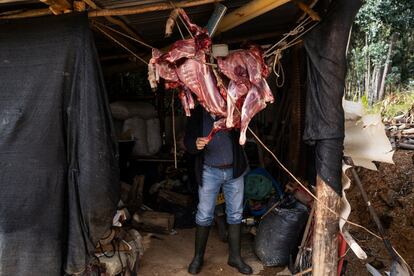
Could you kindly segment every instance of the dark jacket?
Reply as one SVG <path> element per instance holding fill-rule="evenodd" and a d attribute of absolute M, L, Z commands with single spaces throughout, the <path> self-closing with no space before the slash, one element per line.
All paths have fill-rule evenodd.
<path fill-rule="evenodd" d="M 184 142 L 187 152 L 195 157 L 194 168 L 195 178 L 198 184 L 202 186 L 203 154 L 204 150 L 198 150 L 196 146 L 196 141 L 198 137 L 203 137 L 203 109 L 199 104 L 191 113 L 191 117 L 189 117 L 186 126 L 186 130 L 184 140 Z M 231 135 L 233 142 L 233 177 L 235 178 L 239 177 L 244 173 L 247 168 L 247 159 L 243 147 L 239 143 L 239 132 L 232 130 Z"/>

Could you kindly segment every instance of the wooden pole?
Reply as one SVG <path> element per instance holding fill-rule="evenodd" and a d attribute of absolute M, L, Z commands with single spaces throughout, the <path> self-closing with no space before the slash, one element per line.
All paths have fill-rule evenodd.
<path fill-rule="evenodd" d="M 169 10 L 173 7 L 168 3 L 161 3 L 157 4 L 145 6 L 130 7 L 114 9 L 103 9 L 94 11 L 90 11 L 88 14 L 89 17 L 110 16 L 117 16 L 126 15 L 139 14 L 158 11 Z M 184 1 L 176 2 L 175 6 L 179 8 L 183 8 L 196 6 L 213 3 L 219 2 L 221 0 L 195 0 L 191 1 L 189 0 Z"/>
<path fill-rule="evenodd" d="M 337 212 L 339 211 L 340 203 L 340 198 L 336 192 L 330 187 L 318 176 L 317 178 L 316 195 L 320 203 L 314 202 L 316 204 L 313 242 L 312 257 L 312 271 L 313 275 L 333 276 L 337 276 L 338 252 L 338 234 L 339 230 L 338 217 L 322 205 L 323 204 L 328 207 Z"/>
<path fill-rule="evenodd" d="M 305 244 L 308 237 L 309 232 L 311 227 L 315 211 L 316 204 L 315 201 L 312 205 L 312 206 L 308 219 L 307 224 L 306 224 L 302 239 L 296 259 L 294 265 L 294 270 L 299 269 L 299 264 L 302 253 L 303 254 L 306 244 Z"/>

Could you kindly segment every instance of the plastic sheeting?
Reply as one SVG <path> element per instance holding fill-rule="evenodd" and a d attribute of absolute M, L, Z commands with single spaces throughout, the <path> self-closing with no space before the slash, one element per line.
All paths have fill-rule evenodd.
<path fill-rule="evenodd" d="M 344 133 L 344 112 L 342 106 L 342 100 L 344 89 L 346 69 L 346 60 L 345 53 L 349 31 L 355 16 L 361 4 L 360 0 L 323 1 L 331 2 L 328 13 L 323 18 L 322 22 L 305 37 L 305 46 L 308 57 L 308 86 L 304 140 L 311 144 L 316 144 L 316 169 L 319 176 L 339 194 L 341 194 L 341 170 Z"/>
<path fill-rule="evenodd" d="M 0 213 L 0 275 L 61 276 L 65 271 L 70 274 L 82 271 L 89 261 L 97 241 L 110 227 L 119 197 L 117 152 L 103 80 L 86 15 L 63 16 L 0 22 Z"/>
<path fill-rule="evenodd" d="M 385 128 L 379 114 L 373 114 L 365 115 L 365 111 L 361 103 L 353 102 L 344 100 L 343 105 L 346 119 L 345 128 L 344 155 L 352 158 L 354 165 L 364 167 L 373 170 L 378 170 L 373 161 L 385 162 L 393 164 L 392 156 L 394 152 L 392 149 L 391 144 L 385 133 Z M 351 182 L 345 172 L 350 166 L 343 163 L 342 170 L 342 186 L 343 186 L 340 210 L 340 216 L 347 220 L 351 212 L 351 206 L 348 201 L 346 195 L 346 191 L 351 187 Z M 345 221 L 341 219 L 339 222 L 339 228 L 348 244 L 358 258 L 363 260 L 367 259 L 367 255 L 347 230 L 345 226 Z"/>

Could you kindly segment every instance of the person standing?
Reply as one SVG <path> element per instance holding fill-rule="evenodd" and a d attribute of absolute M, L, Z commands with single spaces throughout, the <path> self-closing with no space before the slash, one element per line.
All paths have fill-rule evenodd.
<path fill-rule="evenodd" d="M 193 111 L 187 122 L 184 142 L 187 152 L 195 156 L 194 168 L 195 170 L 195 177 L 198 184 L 199 203 L 197 207 L 196 220 L 195 251 L 194 257 L 188 268 L 189 274 L 196 274 L 200 272 L 203 265 L 204 255 L 211 225 L 213 221 L 217 195 L 222 187 L 225 199 L 228 228 L 228 235 L 229 253 L 228 264 L 233 267 L 237 268 L 240 273 L 245 274 L 252 274 L 252 268 L 244 262 L 241 256 L 241 224 L 243 208 L 244 180 L 243 176 L 248 167 L 247 159 L 243 148 L 239 145 L 238 140 L 239 134 L 234 130 L 226 130 L 220 131 L 214 135 L 210 142 L 206 137 L 210 132 L 216 119 L 206 111 L 199 104 Z"/>

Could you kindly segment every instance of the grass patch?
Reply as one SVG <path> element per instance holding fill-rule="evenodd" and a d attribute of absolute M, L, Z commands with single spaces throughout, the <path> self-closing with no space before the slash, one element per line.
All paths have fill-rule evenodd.
<path fill-rule="evenodd" d="M 383 118 L 387 118 L 389 119 L 399 115 L 406 114 L 414 104 L 414 91 L 408 91 L 406 92 L 402 92 L 394 93 L 387 95 L 385 99 L 376 103 L 370 107 L 367 100 L 365 96 L 362 97 L 362 102 L 368 114 L 376 114 L 380 113 Z"/>

